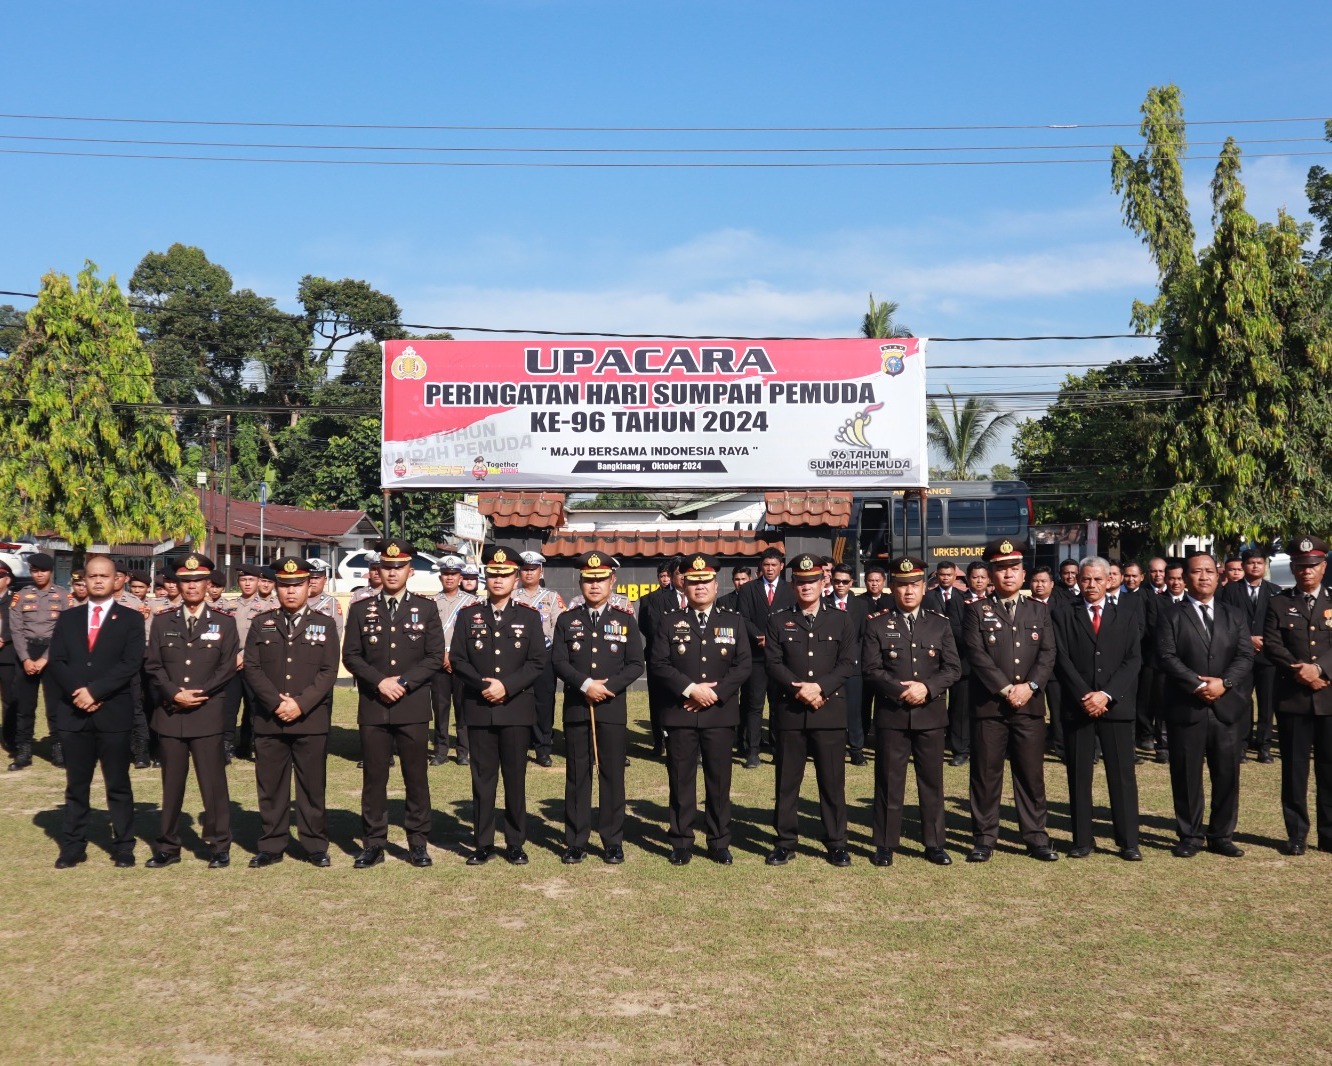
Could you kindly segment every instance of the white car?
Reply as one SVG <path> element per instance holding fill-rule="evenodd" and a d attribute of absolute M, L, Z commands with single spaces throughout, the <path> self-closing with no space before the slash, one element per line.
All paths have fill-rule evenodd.
<path fill-rule="evenodd" d="M 365 549 L 350 553 L 342 559 L 337 568 L 337 591 L 343 593 L 352 592 L 367 585 L 369 564 L 375 553 Z M 418 551 L 413 557 L 412 564 L 413 572 L 408 580 L 407 589 L 411 592 L 431 596 L 440 592 L 440 586 L 437 574 L 438 557 Z"/>
<path fill-rule="evenodd" d="M 14 579 L 12 587 L 16 589 L 30 583 L 30 570 L 27 557 L 39 551 L 35 544 L 24 542 L 8 542 L 0 541 L 0 561 L 7 565 Z"/>

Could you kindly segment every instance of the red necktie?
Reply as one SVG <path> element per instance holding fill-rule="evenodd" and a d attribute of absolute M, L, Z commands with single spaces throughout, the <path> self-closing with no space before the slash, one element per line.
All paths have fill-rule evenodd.
<path fill-rule="evenodd" d="M 1101 605 L 1098 603 L 1089 605 L 1092 613 L 1092 626 L 1094 635 L 1099 635 L 1099 631 L 1101 622 Z"/>
<path fill-rule="evenodd" d="M 93 648 L 100 630 L 102 606 L 95 604 L 92 608 L 92 613 L 90 627 L 88 633 L 88 646 L 90 652 Z"/>
<path fill-rule="evenodd" d="M 774 597 L 775 586 L 771 584 L 767 584 L 767 604 L 771 607 L 773 603 Z"/>
<path fill-rule="evenodd" d="M 844 611 L 846 610 L 846 601 L 838 601 L 837 605 L 839 610 Z"/>

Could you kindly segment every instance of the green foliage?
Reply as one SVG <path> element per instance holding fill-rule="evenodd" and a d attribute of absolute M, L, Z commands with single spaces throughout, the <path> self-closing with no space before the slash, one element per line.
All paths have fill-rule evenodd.
<path fill-rule="evenodd" d="M 0 355 L 9 355 L 15 350 L 23 334 L 25 323 L 25 315 L 11 305 L 3 304 L 0 308 Z"/>
<path fill-rule="evenodd" d="M 1317 255 L 1319 259 L 1326 261 L 1332 260 L 1332 175 L 1323 166 L 1315 165 L 1309 169 L 1306 185 L 1310 214 L 1317 220 L 1321 234 L 1321 241 Z M 1325 138 L 1332 142 L 1332 119 L 1325 124 Z"/>
<path fill-rule="evenodd" d="M 999 408 L 991 401 L 975 396 L 969 397 L 960 409 L 950 387 L 948 391 L 951 407 L 949 417 L 945 418 L 936 402 L 931 399 L 927 411 L 927 442 L 945 462 L 944 475 L 947 480 L 969 480 L 975 478 L 985 459 L 997 444 L 1001 430 L 1014 424 L 1014 413 L 997 414 Z"/>
<path fill-rule="evenodd" d="M 895 321 L 894 317 L 899 309 L 899 304 L 891 301 L 876 302 L 871 292 L 869 296 L 869 309 L 862 321 L 861 332 L 867 338 L 913 337 L 912 333 L 905 325 Z"/>
<path fill-rule="evenodd" d="M 73 286 L 67 274 L 47 274 L 21 341 L 0 370 L 0 481 L 7 489 L 0 497 L 0 526 L 14 535 L 49 530 L 77 547 L 202 537 L 204 528 L 194 493 L 172 481 L 182 458 L 170 416 L 143 406 L 156 404 L 151 367 L 126 300 L 114 279 L 102 283 L 89 262 Z"/>

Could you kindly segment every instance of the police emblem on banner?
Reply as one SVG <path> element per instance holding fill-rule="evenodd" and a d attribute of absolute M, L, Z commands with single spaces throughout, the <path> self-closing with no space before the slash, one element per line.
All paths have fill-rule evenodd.
<path fill-rule="evenodd" d="M 891 376 L 901 375 L 905 369 L 905 358 L 907 346 L 900 343 L 881 344 L 880 349 L 883 366 L 883 372 Z"/>

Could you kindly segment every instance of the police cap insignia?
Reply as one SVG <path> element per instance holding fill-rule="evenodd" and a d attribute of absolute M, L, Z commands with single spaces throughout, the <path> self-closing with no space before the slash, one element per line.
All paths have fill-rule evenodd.
<path fill-rule="evenodd" d="M 283 573 L 292 574 L 298 570 L 298 565 L 295 559 L 288 559 L 281 568 Z"/>
<path fill-rule="evenodd" d="M 691 564 L 691 569 L 696 570 L 701 570 L 706 567 L 706 563 L 702 556 L 696 556 Z"/>
<path fill-rule="evenodd" d="M 1005 540 L 1000 544 L 1000 551 L 1004 553 L 1009 553 L 1013 551 L 1013 546 L 1011 541 Z"/>
<path fill-rule="evenodd" d="M 599 555 L 594 553 L 588 558 L 587 562 L 590 567 L 601 567 L 601 560 Z"/>
<path fill-rule="evenodd" d="M 185 562 L 185 569 L 192 571 L 199 568 L 199 562 L 196 556 L 190 555 Z"/>
<path fill-rule="evenodd" d="M 1301 552 L 1308 552 L 1313 550 L 1313 543 L 1307 538 L 1301 540 L 1298 547 Z"/>
<path fill-rule="evenodd" d="M 509 561 L 506 551 L 503 549 L 497 549 L 492 556 L 492 561 L 501 563 Z"/>
<path fill-rule="evenodd" d="M 910 572 L 913 568 L 912 562 L 908 559 L 904 558 L 901 562 L 899 568 L 903 573 Z"/>
<path fill-rule="evenodd" d="M 396 543 L 390 543 L 384 553 L 384 557 L 397 559 L 402 554 L 400 549 Z"/>

